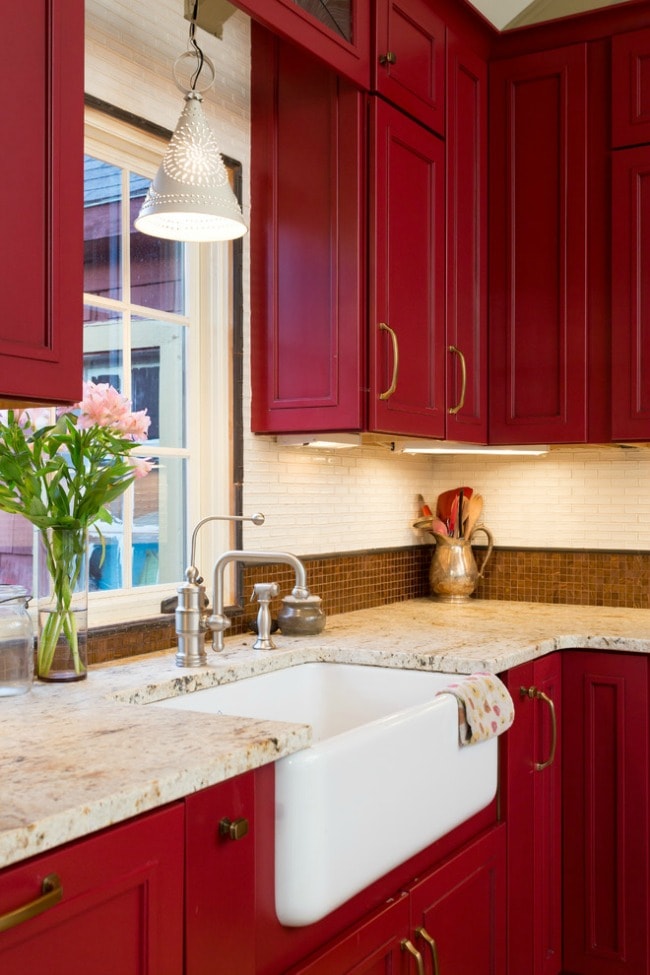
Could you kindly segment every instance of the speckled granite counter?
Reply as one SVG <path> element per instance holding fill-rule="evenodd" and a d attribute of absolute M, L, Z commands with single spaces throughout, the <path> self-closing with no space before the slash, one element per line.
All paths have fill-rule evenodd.
<path fill-rule="evenodd" d="M 445 605 L 422 599 L 331 617 L 323 634 L 308 638 L 288 638 L 277 634 L 277 651 L 252 651 L 253 638 L 233 638 L 220 655 L 209 651 L 209 666 L 183 671 L 174 665 L 174 650 L 92 668 L 87 681 L 58 687 L 37 683 L 28 695 L 0 700 L 0 866 L 8 865 L 309 746 L 310 730 L 307 726 L 142 707 L 147 702 L 303 661 L 321 660 L 468 673 L 482 669 L 497 673 L 557 649 L 586 648 L 650 653 L 650 611 L 473 600 L 462 606 Z"/>

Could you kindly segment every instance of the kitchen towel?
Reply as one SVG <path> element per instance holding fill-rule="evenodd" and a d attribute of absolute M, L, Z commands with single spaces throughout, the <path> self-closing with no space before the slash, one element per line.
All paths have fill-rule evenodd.
<path fill-rule="evenodd" d="M 461 746 L 477 743 L 500 734 L 510 727 L 514 719 L 514 706 L 510 693 L 499 678 L 490 673 L 476 673 L 463 678 L 459 682 L 450 684 L 438 693 L 452 693 L 459 701 L 459 738 Z"/>

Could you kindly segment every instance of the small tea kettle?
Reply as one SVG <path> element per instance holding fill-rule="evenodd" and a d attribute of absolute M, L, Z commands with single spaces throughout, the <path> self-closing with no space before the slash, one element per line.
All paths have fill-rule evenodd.
<path fill-rule="evenodd" d="M 493 539 L 491 533 L 485 526 L 480 525 L 475 527 L 469 538 L 461 538 L 433 532 L 436 542 L 429 573 L 429 577 L 432 596 L 440 601 L 451 602 L 461 602 L 467 600 L 473 592 L 484 571 L 493 549 Z M 484 532 L 488 540 L 488 548 L 479 571 L 471 546 L 471 541 L 478 532 Z"/>

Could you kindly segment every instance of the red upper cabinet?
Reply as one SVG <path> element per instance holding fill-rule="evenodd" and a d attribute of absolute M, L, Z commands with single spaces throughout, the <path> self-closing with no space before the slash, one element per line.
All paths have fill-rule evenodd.
<path fill-rule="evenodd" d="M 370 5 L 368 0 L 338 0 L 338 2 L 305 0 L 234 0 L 234 4 L 260 23 L 282 37 L 293 42 L 312 53 L 342 75 L 362 88 L 368 89 L 370 78 Z"/>
<path fill-rule="evenodd" d="M 447 372 L 446 439 L 476 443 L 487 443 L 487 195 L 488 148 L 487 141 L 487 63 L 449 30 L 447 40 L 447 119 L 446 158 L 447 182 L 447 299 L 446 318 Z"/>
<path fill-rule="evenodd" d="M 369 429 L 379 432 L 444 438 L 445 432 L 445 175 L 445 145 L 439 138 L 375 96 L 371 101 L 370 315 L 369 320 L 370 376 Z"/>
<path fill-rule="evenodd" d="M 320 62 L 254 24 L 252 34 L 252 187 L 251 264 L 252 428 L 255 432 L 299 432 L 362 429 L 363 316 L 364 226 L 365 211 L 362 191 L 363 141 L 363 95 Z"/>
<path fill-rule="evenodd" d="M 618 151 L 613 154 L 612 171 L 612 400 L 612 437 L 617 440 L 650 440 L 650 277 L 648 270 L 650 263 L 650 145 Z"/>
<path fill-rule="evenodd" d="M 83 278 L 83 0 L 41 0 L 28 4 L 5 4 L 2 13 L 3 34 L 9 38 L 29 37 L 30 69 L 25 71 L 25 52 L 20 44 L 7 44 L 1 68 L 5 92 L 19 91 L 19 95 L 6 97 L 0 110 L 3 131 L 11 134 L 7 151 L 3 152 L 1 186 L 3 311 L 0 327 L 0 399 L 18 399 L 51 403 L 70 403 L 81 397 L 83 329 L 82 304 Z"/>
<path fill-rule="evenodd" d="M 587 432 L 587 48 L 581 44 L 495 62 L 491 65 L 490 296 L 490 441 L 494 443 L 585 442 Z"/>
<path fill-rule="evenodd" d="M 612 40 L 612 147 L 622 147 L 650 143 L 650 28 L 617 35 Z"/>
<path fill-rule="evenodd" d="M 440 134 L 444 134 L 445 118 L 445 25 L 427 0 L 381 0 L 376 5 L 376 30 L 373 74 L 374 86 L 377 91 L 423 124 Z"/>

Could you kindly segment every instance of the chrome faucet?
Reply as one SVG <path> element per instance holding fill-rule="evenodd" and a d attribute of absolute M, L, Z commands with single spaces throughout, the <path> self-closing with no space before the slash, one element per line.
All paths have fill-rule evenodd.
<path fill-rule="evenodd" d="M 205 640 L 207 629 L 207 607 L 208 601 L 203 580 L 195 563 L 196 541 L 199 530 L 206 522 L 223 520 L 230 521 L 249 521 L 258 526 L 264 524 L 265 516 L 259 512 L 249 516 L 237 516 L 223 515 L 209 516 L 198 522 L 192 534 L 190 556 L 190 564 L 184 573 L 186 581 L 177 588 L 177 606 L 175 613 L 177 643 L 176 664 L 180 667 L 203 666 L 207 661 L 205 646 Z"/>
<path fill-rule="evenodd" d="M 209 616 L 207 596 L 203 578 L 195 564 L 196 539 L 199 529 L 207 522 L 216 520 L 249 521 L 256 525 L 264 524 L 264 514 L 257 513 L 251 516 L 210 516 L 201 520 L 192 533 L 190 563 L 184 574 L 186 581 L 177 588 L 178 602 L 175 614 L 177 642 L 176 665 L 180 667 L 190 667 L 206 665 L 207 660 L 205 640 L 208 628 L 213 631 L 213 648 L 218 651 L 223 650 L 223 633 L 232 624 L 224 613 L 224 570 L 227 565 L 234 562 L 245 564 L 282 563 L 290 565 L 295 571 L 295 585 L 291 593 L 295 599 L 304 600 L 311 596 L 306 582 L 306 569 L 296 556 L 283 552 L 251 552 L 240 550 L 227 551 L 218 558 L 214 566 L 213 587 L 213 613 Z M 279 592 L 276 583 L 259 583 L 254 586 L 253 596 L 260 604 L 258 615 L 258 636 L 253 649 L 273 649 L 275 645 L 270 637 L 271 621 L 269 606 L 271 599 Z"/>
<path fill-rule="evenodd" d="M 298 558 L 290 553 L 282 552 L 254 552 L 233 550 L 223 553 L 215 563 L 213 588 L 214 596 L 213 613 L 207 620 L 207 624 L 214 633 L 213 644 L 215 651 L 223 650 L 223 633 L 231 624 L 223 611 L 223 578 L 225 566 L 233 562 L 239 562 L 243 564 L 281 563 L 290 565 L 295 571 L 295 585 L 291 593 L 295 598 L 303 600 L 309 598 L 310 594 L 306 581 L 306 569 Z M 270 613 L 263 613 L 264 607 L 262 600 L 266 598 L 266 594 L 261 594 L 258 586 L 254 592 L 261 604 L 258 616 L 258 631 L 261 625 L 264 632 L 258 632 L 258 638 L 252 648 L 256 649 L 271 649 L 275 646 L 270 638 Z"/>

